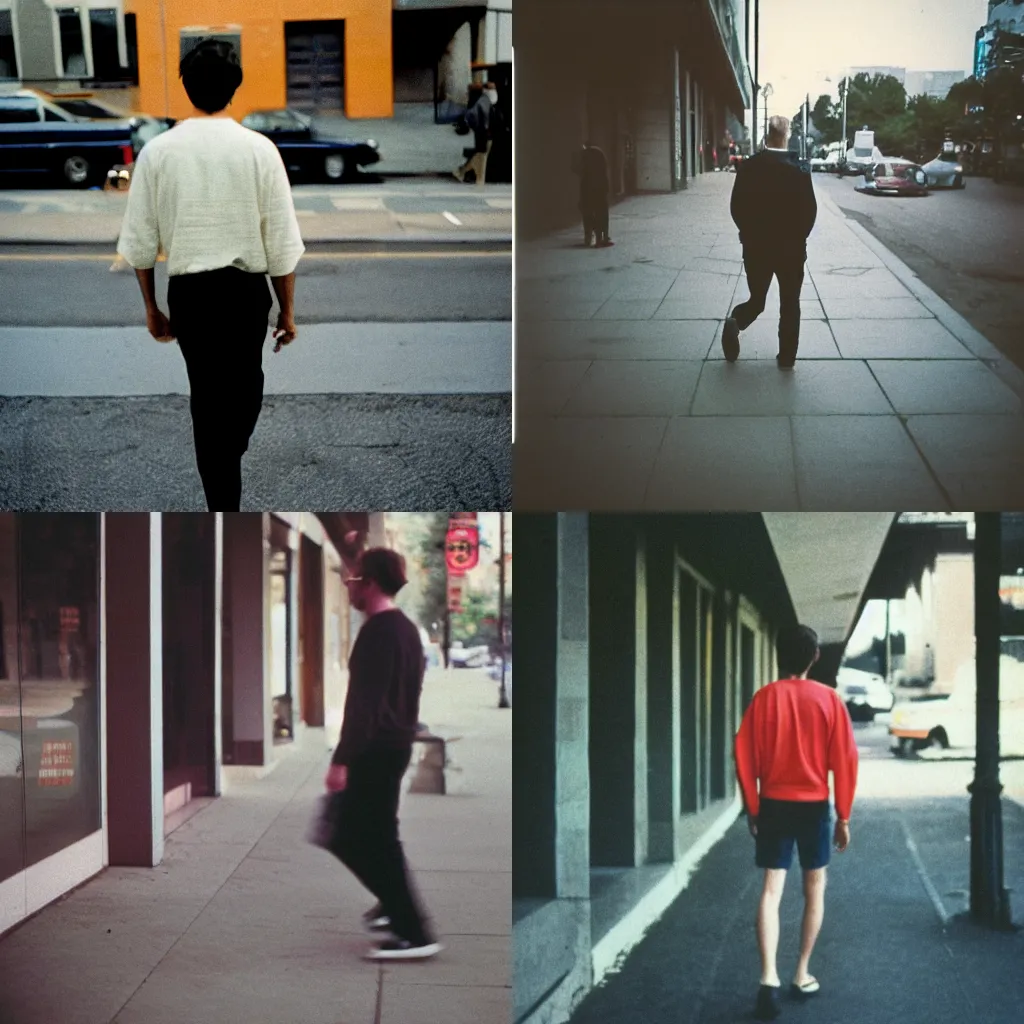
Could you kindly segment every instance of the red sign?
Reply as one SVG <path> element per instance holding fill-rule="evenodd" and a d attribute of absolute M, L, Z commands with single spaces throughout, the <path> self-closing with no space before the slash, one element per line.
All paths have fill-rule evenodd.
<path fill-rule="evenodd" d="M 450 613 L 462 613 L 462 600 L 465 578 L 462 576 L 456 576 L 449 579 L 448 584 L 448 609 Z"/>
<path fill-rule="evenodd" d="M 39 787 L 69 786 L 74 784 L 74 744 L 69 741 L 60 741 L 48 740 L 43 742 L 39 773 Z"/>
<path fill-rule="evenodd" d="M 447 567 L 451 575 L 461 575 L 477 566 L 479 559 L 479 542 L 478 529 L 474 526 L 461 526 L 450 528 L 447 534 L 445 547 Z"/>
<path fill-rule="evenodd" d="M 61 629 L 66 632 L 75 632 L 79 631 L 80 621 L 79 609 L 76 607 L 60 607 L 60 617 Z"/>

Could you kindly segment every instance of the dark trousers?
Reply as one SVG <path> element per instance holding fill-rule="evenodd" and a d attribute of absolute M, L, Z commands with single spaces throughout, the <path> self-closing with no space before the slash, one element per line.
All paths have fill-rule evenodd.
<path fill-rule="evenodd" d="M 804 274 L 805 251 L 767 250 L 763 251 L 744 248 L 743 258 L 750 298 L 736 307 L 731 314 L 741 331 L 749 327 L 764 310 L 767 294 L 774 276 L 778 278 L 780 295 L 779 356 L 784 361 L 794 361 L 798 351 L 800 321 L 800 298 Z"/>
<path fill-rule="evenodd" d="M 273 304 L 266 276 L 228 267 L 214 271 L 170 277 L 168 299 L 170 324 L 186 364 L 190 386 L 190 405 L 197 465 L 210 511 L 239 511 L 241 495 L 241 458 L 246 451 L 261 410 L 263 394 L 262 348 L 269 328 L 268 316 Z"/>
<path fill-rule="evenodd" d="M 590 244 L 592 238 L 599 243 L 608 240 L 609 224 L 609 210 L 607 205 L 595 205 L 593 206 L 582 206 L 583 224 L 586 243 Z"/>
<path fill-rule="evenodd" d="M 421 905 L 413 885 L 399 837 L 398 814 L 402 779 L 411 759 L 411 749 L 396 751 L 377 751 L 362 755 L 349 769 L 346 789 L 338 796 L 331 850 L 379 901 L 395 935 L 418 945 L 432 941 Z"/>

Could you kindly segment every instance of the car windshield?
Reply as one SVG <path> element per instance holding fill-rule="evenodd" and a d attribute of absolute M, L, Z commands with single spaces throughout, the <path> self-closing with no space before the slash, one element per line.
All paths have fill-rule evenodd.
<path fill-rule="evenodd" d="M 899 178 L 900 179 L 910 177 L 913 169 L 911 165 L 891 163 L 878 164 L 875 169 L 876 176 L 890 178 Z"/>
<path fill-rule="evenodd" d="M 265 111 L 252 114 L 244 119 L 247 126 L 259 131 L 291 131 L 302 130 L 308 127 L 307 122 L 295 112 L 288 110 L 281 110 L 277 111 Z"/>

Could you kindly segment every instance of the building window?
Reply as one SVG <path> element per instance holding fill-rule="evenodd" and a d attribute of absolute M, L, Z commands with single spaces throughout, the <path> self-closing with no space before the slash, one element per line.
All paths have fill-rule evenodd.
<path fill-rule="evenodd" d="M 12 15 L 11 10 L 0 10 L 0 79 L 15 79 L 19 77 L 14 39 Z"/>
<path fill-rule="evenodd" d="M 117 81 L 125 77 L 120 62 L 118 43 L 117 13 L 114 8 L 108 9 L 90 9 L 89 16 L 93 66 L 92 78 L 105 82 Z"/>
<path fill-rule="evenodd" d="M 85 52 L 85 48 L 80 9 L 81 8 L 63 8 L 56 11 L 59 23 L 61 55 L 64 77 L 79 78 L 88 77 L 89 72 Z"/>
<path fill-rule="evenodd" d="M 211 39 L 215 39 L 224 42 L 230 43 L 234 48 L 240 64 L 242 60 L 241 47 L 241 29 L 222 32 L 214 32 L 201 29 L 183 29 L 180 33 L 180 60 L 184 59 L 187 54 L 201 42 Z"/>

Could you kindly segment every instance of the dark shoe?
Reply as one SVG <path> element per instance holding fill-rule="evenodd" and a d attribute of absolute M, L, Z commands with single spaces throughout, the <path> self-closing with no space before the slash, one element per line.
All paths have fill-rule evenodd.
<path fill-rule="evenodd" d="M 739 330 L 738 325 L 734 317 L 730 316 L 725 321 L 723 326 L 722 345 L 725 358 L 728 362 L 732 362 L 736 361 L 739 355 L 740 348 L 739 343 Z"/>
<path fill-rule="evenodd" d="M 423 960 L 434 956 L 443 950 L 443 946 L 436 942 L 427 942 L 415 944 L 406 940 L 397 939 L 384 942 L 366 953 L 366 959 L 379 961 L 394 960 Z"/>
<path fill-rule="evenodd" d="M 808 980 L 801 984 L 793 982 L 791 986 L 791 994 L 801 1001 L 809 999 L 816 995 L 820 992 L 820 986 L 817 980 L 813 978 L 809 978 Z"/>
<path fill-rule="evenodd" d="M 390 918 L 384 913 L 382 905 L 378 905 L 363 915 L 363 921 L 366 928 L 372 932 L 385 932 L 390 930 Z"/>
<path fill-rule="evenodd" d="M 755 1018 L 759 1020 L 774 1020 L 778 1018 L 781 1012 L 780 993 L 780 986 L 774 986 L 760 985 L 755 1008 Z"/>
<path fill-rule="evenodd" d="M 610 247 L 614 246 L 615 243 L 610 240 L 606 239 L 597 243 L 597 247 L 603 248 Z"/>
<path fill-rule="evenodd" d="M 777 365 L 780 370 L 793 370 L 795 366 L 795 360 L 783 360 L 781 356 L 777 356 Z"/>

